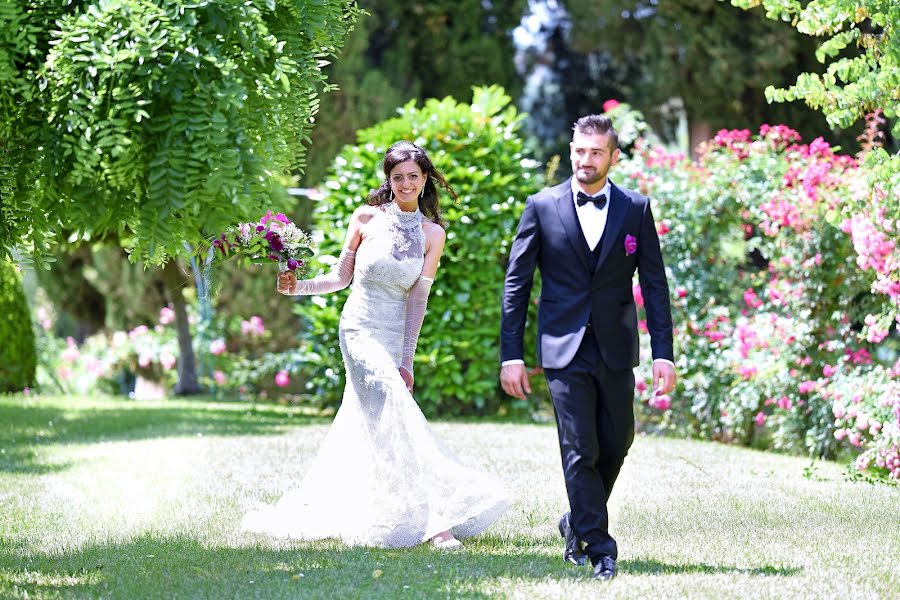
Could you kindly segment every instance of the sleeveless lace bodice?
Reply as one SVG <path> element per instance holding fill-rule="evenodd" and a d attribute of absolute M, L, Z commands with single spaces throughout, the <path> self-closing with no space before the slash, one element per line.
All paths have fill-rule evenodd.
<path fill-rule="evenodd" d="M 394 203 L 387 203 L 363 228 L 363 240 L 357 249 L 351 291 L 340 317 L 339 339 L 346 370 L 346 385 L 342 404 L 319 453 L 302 482 L 277 503 L 246 514 L 242 527 L 247 530 L 299 539 L 340 538 L 346 543 L 388 547 L 413 546 L 449 529 L 461 538 L 476 534 L 494 522 L 508 507 L 507 495 L 496 480 L 462 463 L 437 440 L 399 374 L 407 295 L 423 270 L 425 247 L 422 212 L 403 212 Z"/>
<path fill-rule="evenodd" d="M 425 238 L 422 226 L 423 214 L 418 210 L 411 212 L 403 212 L 393 203 L 388 203 L 364 226 L 363 240 L 357 250 L 352 289 L 363 294 L 373 292 L 384 299 L 405 300 L 407 293 L 421 273 L 424 260 Z"/>

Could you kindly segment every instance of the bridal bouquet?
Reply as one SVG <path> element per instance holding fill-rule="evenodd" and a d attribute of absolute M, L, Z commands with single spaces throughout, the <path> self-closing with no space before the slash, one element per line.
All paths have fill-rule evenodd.
<path fill-rule="evenodd" d="M 240 223 L 230 228 L 218 238 L 212 240 L 212 246 L 221 253 L 223 258 L 239 257 L 251 263 L 264 263 L 278 261 L 282 270 L 304 272 L 305 260 L 313 254 L 313 243 L 310 235 L 302 230 L 281 213 L 274 214 L 269 210 L 257 223 Z"/>

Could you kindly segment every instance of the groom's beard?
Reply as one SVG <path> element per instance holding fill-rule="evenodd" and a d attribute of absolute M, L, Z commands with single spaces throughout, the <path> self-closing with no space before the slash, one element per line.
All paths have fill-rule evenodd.
<path fill-rule="evenodd" d="M 581 183 L 590 185 L 597 183 L 603 179 L 606 173 L 601 174 L 597 169 L 584 169 L 580 168 L 576 170 L 575 175 L 576 179 Z"/>

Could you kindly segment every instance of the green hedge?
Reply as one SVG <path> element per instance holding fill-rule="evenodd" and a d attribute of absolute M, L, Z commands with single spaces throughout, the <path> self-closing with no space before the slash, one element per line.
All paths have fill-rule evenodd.
<path fill-rule="evenodd" d="M 527 157 L 519 130 L 522 119 L 501 87 L 475 88 L 472 104 L 461 104 L 450 98 L 428 100 L 422 108 L 408 103 L 397 116 L 358 133 L 358 145 L 345 147 L 335 161 L 314 214 L 314 232 L 322 237 L 318 256 L 337 256 L 343 243 L 350 214 L 383 179 L 380 163 L 388 146 L 401 138 L 423 146 L 459 196 L 458 202 L 442 195 L 443 215 L 448 224 L 446 245 L 429 303 L 415 361 L 416 399 L 427 414 L 459 414 L 492 413 L 509 408 L 499 385 L 499 329 L 502 287 L 509 249 L 526 197 L 542 186 L 542 175 L 535 161 Z M 326 405 L 339 405 L 343 389 L 343 365 L 338 345 L 338 318 L 348 291 L 299 301 L 298 311 L 305 321 L 305 338 L 322 360 L 306 365 L 309 390 Z"/>
<path fill-rule="evenodd" d="M 15 265 L 5 260 L 0 260 L 0 392 L 14 392 L 33 385 L 36 365 L 35 341 L 31 317 L 18 271 Z"/>

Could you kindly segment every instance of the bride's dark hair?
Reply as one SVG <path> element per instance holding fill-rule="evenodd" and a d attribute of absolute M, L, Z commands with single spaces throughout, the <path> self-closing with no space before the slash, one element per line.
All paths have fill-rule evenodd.
<path fill-rule="evenodd" d="M 437 186 L 446 190 L 452 198 L 457 199 L 457 195 L 447 182 L 443 175 L 436 169 L 424 149 L 409 141 L 399 141 L 390 146 L 385 155 L 383 163 L 383 170 L 385 178 L 380 187 L 370 192 L 367 198 L 367 204 L 375 206 L 385 204 L 392 200 L 390 184 L 390 173 L 394 167 L 401 163 L 412 160 L 420 167 L 426 180 L 423 196 L 418 199 L 418 205 L 421 212 L 434 223 L 444 227 L 444 223 L 441 217 Z"/>

